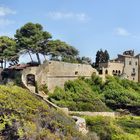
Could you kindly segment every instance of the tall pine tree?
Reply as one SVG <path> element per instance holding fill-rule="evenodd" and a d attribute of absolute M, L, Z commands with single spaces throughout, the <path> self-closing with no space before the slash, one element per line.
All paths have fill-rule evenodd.
<path fill-rule="evenodd" d="M 95 67 L 98 68 L 99 67 L 99 63 L 104 63 L 108 62 L 109 58 L 110 58 L 109 54 L 107 50 L 104 51 L 101 49 L 97 51 L 96 56 L 95 63 Z"/>

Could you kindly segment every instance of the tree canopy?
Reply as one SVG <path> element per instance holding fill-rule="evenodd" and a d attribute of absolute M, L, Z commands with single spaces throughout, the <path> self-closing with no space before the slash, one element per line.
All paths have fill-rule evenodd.
<path fill-rule="evenodd" d="M 1 68 L 6 67 L 6 63 L 7 61 L 12 63 L 10 63 L 10 64 L 14 63 L 15 65 L 18 61 L 18 57 L 19 59 L 18 52 L 18 51 L 16 47 L 16 43 L 15 40 L 6 36 L 1 36 L 0 39 L 0 57 L 1 67 L 3 67 Z M 4 66 L 3 65 L 4 62 Z"/>
<path fill-rule="evenodd" d="M 47 48 L 46 53 L 51 55 L 52 59 L 55 58 L 61 57 L 61 59 L 67 58 L 68 59 L 75 58 L 78 54 L 78 50 L 76 50 L 76 49 L 65 42 L 63 42 L 59 40 L 53 40 L 49 41 L 46 48 Z"/>
<path fill-rule="evenodd" d="M 78 63 L 91 64 L 91 59 L 87 57 L 79 57 L 79 52 L 76 48 L 65 42 L 58 39 L 54 40 L 49 32 L 44 30 L 41 24 L 28 22 L 29 23 L 27 23 L 18 29 L 16 31 L 14 38 L 10 38 L 7 36 L 1 36 L 0 39 L 0 58 L 1 68 L 6 67 L 6 62 L 9 62 L 10 65 L 14 65 L 18 63 L 19 58 L 21 54 L 26 54 L 28 53 L 30 57 L 32 62 L 33 62 L 32 54 L 35 54 L 37 58 L 39 64 L 41 64 L 40 55 L 40 54 L 44 56 L 45 59 L 47 58 L 45 56 L 50 56 L 48 57 L 52 60 L 57 60 L 67 62 Z M 4 63 L 4 67 L 3 65 Z"/>
<path fill-rule="evenodd" d="M 100 50 L 98 50 L 96 54 L 95 67 L 98 68 L 99 67 L 99 63 L 104 63 L 108 62 L 109 58 L 110 58 L 109 54 L 107 50 L 103 51 L 101 48 Z"/>
<path fill-rule="evenodd" d="M 17 45 L 18 49 L 21 51 L 29 53 L 29 54 L 32 60 L 31 53 L 36 54 L 39 63 L 40 65 L 40 61 L 39 54 L 46 55 L 51 55 L 51 59 L 56 59 L 60 56 L 62 61 L 64 58 L 70 60 L 68 59 L 75 58 L 78 54 L 78 50 L 77 50 L 73 47 L 65 42 L 58 40 L 52 40 L 52 37 L 50 33 L 46 31 L 44 31 L 42 25 L 38 24 L 28 23 L 26 24 L 16 31 L 15 38 Z"/>
<path fill-rule="evenodd" d="M 40 62 L 39 53 L 42 53 L 46 42 L 51 38 L 52 38 L 51 34 L 48 32 L 43 30 L 43 29 L 42 25 L 41 25 L 37 23 L 38 24 L 30 23 L 30 22 L 26 24 L 16 31 L 15 38 L 17 45 L 18 49 L 23 50 L 24 50 L 29 53 L 32 52 L 30 53 L 35 53 L 37 57 L 39 63 L 42 63 Z M 45 43 L 44 44 L 44 45 L 41 44 Z"/>

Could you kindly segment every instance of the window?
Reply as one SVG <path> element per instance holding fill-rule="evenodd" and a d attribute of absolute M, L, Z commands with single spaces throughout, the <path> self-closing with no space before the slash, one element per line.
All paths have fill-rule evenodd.
<path fill-rule="evenodd" d="M 131 65 L 131 61 L 129 61 L 129 65 Z"/>
<path fill-rule="evenodd" d="M 137 65 L 137 62 L 135 62 L 135 65 Z"/>
<path fill-rule="evenodd" d="M 99 70 L 99 73 L 100 75 L 104 73 L 103 72 L 102 70 Z"/>
<path fill-rule="evenodd" d="M 108 74 L 108 70 L 107 71 L 106 69 L 105 74 Z"/>
<path fill-rule="evenodd" d="M 75 71 L 75 75 L 78 75 L 78 71 Z"/>
<path fill-rule="evenodd" d="M 112 72 L 113 76 L 115 74 L 115 70 L 113 70 Z"/>
<path fill-rule="evenodd" d="M 118 73 L 121 74 L 121 71 L 119 69 Z"/>
<path fill-rule="evenodd" d="M 136 75 L 135 70 L 135 68 L 133 68 L 132 71 L 131 76 L 135 76 Z"/>

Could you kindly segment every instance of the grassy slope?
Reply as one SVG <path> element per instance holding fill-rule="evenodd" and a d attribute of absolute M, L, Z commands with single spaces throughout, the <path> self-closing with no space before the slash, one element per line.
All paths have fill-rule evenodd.
<path fill-rule="evenodd" d="M 51 109 L 42 101 L 38 98 L 37 98 L 26 90 L 16 86 L 0 86 L 0 139 L 7 139 L 11 140 L 22 139 L 39 139 L 43 140 L 50 139 L 48 140 L 55 139 L 74 139 L 72 138 L 82 139 L 82 138 L 75 128 L 74 121 L 69 118 L 62 113 L 55 110 Z"/>

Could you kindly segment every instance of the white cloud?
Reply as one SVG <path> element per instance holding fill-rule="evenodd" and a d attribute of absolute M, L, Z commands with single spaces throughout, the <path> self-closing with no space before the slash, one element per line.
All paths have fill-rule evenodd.
<path fill-rule="evenodd" d="M 16 14 L 16 11 L 13 10 L 7 7 L 0 7 L 0 17 L 1 17 L 11 14 Z"/>
<path fill-rule="evenodd" d="M 119 27 L 115 29 L 115 34 L 116 34 L 120 36 L 130 36 L 132 34 L 125 29 L 126 28 Z"/>
<path fill-rule="evenodd" d="M 13 10 L 7 7 L 1 6 L 0 7 L 0 28 L 2 28 L 15 23 L 15 21 L 8 19 L 7 18 L 8 15 L 12 14 L 16 14 L 16 11 Z"/>
<path fill-rule="evenodd" d="M 66 12 L 68 13 L 60 12 L 49 12 L 47 15 L 48 17 L 54 20 L 64 20 L 62 19 L 69 20 L 69 19 L 72 20 L 85 21 L 89 20 L 89 17 L 84 13 L 80 13 Z"/>

